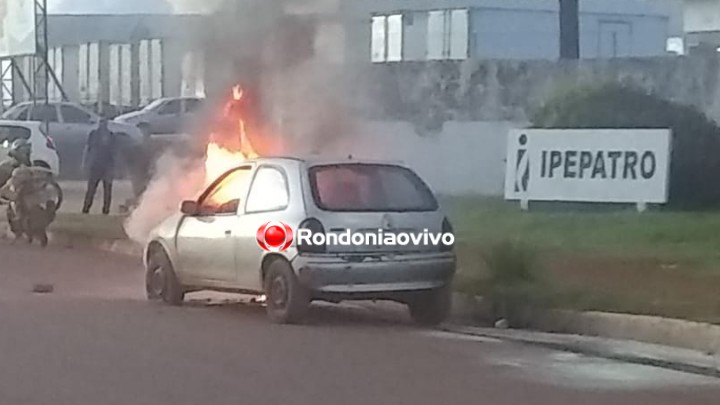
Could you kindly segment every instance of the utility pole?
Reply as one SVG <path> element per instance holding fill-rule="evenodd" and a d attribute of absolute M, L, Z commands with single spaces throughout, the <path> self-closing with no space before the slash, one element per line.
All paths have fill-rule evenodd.
<path fill-rule="evenodd" d="M 559 0 L 560 11 L 559 14 L 560 38 L 560 59 L 579 59 L 580 55 L 579 34 L 579 0 Z"/>

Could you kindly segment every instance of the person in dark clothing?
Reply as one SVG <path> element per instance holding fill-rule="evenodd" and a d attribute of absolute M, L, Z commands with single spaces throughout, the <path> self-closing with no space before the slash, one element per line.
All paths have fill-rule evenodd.
<path fill-rule="evenodd" d="M 88 138 L 85 153 L 85 167 L 88 173 L 88 181 L 86 194 L 83 209 L 83 213 L 88 214 L 93 203 L 99 183 L 103 182 L 103 207 L 102 212 L 106 215 L 110 213 L 112 198 L 112 186 L 114 175 L 116 152 L 117 145 L 115 135 L 108 129 L 108 120 L 104 119 L 100 121 L 99 128 L 91 132 Z"/>

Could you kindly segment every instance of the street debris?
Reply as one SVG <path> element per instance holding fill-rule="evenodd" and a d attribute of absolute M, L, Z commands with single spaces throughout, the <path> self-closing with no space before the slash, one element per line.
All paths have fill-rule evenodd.
<path fill-rule="evenodd" d="M 46 294 L 53 293 L 54 291 L 54 284 L 37 283 L 33 285 L 32 291 L 33 293 L 42 294 Z"/>

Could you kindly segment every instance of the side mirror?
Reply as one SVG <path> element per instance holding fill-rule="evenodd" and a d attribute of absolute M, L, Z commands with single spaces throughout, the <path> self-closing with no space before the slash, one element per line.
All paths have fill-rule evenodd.
<path fill-rule="evenodd" d="M 186 200 L 188 201 L 183 201 L 181 204 L 180 210 L 182 214 L 192 216 L 197 215 L 199 211 L 199 206 L 197 202 L 190 200 Z"/>

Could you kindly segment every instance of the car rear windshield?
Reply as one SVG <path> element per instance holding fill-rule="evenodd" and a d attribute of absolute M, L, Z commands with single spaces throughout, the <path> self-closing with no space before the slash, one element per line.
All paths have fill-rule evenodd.
<path fill-rule="evenodd" d="M 368 164 L 338 164 L 312 167 L 309 172 L 313 196 L 316 204 L 319 208 L 329 211 L 376 212 L 392 211 L 396 212 L 413 211 L 434 211 L 438 209 L 437 201 L 428 187 L 415 173 L 406 168 L 390 165 Z"/>

